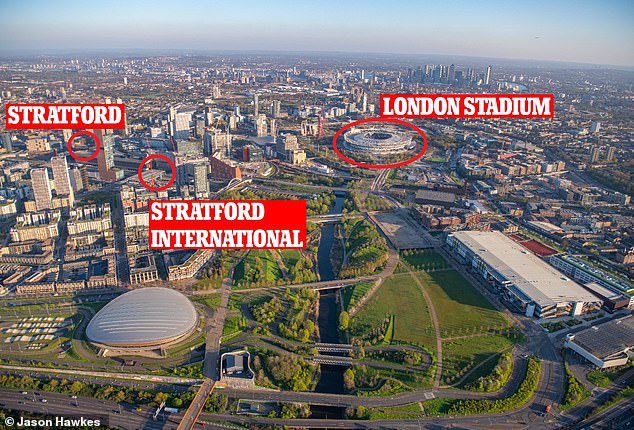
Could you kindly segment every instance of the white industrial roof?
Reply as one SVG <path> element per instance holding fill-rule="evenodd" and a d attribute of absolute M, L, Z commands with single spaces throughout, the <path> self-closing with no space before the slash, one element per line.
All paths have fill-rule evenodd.
<path fill-rule="evenodd" d="M 133 346 L 156 345 L 179 337 L 191 331 L 197 325 L 197 313 L 191 302 L 182 294 L 172 289 L 152 287 L 139 289 L 128 292 L 114 299 L 98 312 L 96 316 L 91 320 L 86 330 L 87 336 L 91 341 L 113 346 Z"/>
<path fill-rule="evenodd" d="M 541 307 L 570 302 L 596 302 L 600 300 L 582 287 L 517 243 L 500 232 L 496 231 L 461 231 L 453 233 L 453 236 L 469 248 L 492 268 L 513 284 L 523 293 Z"/>

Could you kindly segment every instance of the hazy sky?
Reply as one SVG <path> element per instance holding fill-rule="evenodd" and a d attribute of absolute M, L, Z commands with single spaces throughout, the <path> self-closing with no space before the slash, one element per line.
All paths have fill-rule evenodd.
<path fill-rule="evenodd" d="M 556 60 L 634 66 L 634 0 L 576 1 L 545 0 L 523 1 L 464 0 L 460 1 L 362 1 L 340 0 L 283 1 L 141 0 L 85 0 L 81 1 L 49 0 L 1 0 L 0 50 L 40 50 L 133 49 L 142 48 L 234 50 L 374 52 L 420 54 L 437 54 Z"/>

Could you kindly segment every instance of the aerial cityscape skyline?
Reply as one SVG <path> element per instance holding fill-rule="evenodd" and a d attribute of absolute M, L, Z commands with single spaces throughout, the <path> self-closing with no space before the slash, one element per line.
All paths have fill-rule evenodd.
<path fill-rule="evenodd" d="M 281 428 L 422 429 L 634 430 L 634 51 L 633 2 L 453 0 L 442 2 L 221 2 L 35 0 L 1 3 L 0 59 L 0 427 L 184 430 L 204 428 L 266 430 Z"/>
<path fill-rule="evenodd" d="M 459 1 L 423 4 L 411 1 L 401 2 L 397 5 L 370 1 L 362 5 L 329 1 L 318 4 L 242 1 L 239 8 L 227 3 L 192 2 L 186 7 L 175 8 L 172 2 L 163 1 L 109 2 L 88 3 L 72 1 L 52 2 L 39 1 L 2 3 L 0 10 L 7 19 L 0 31 L 0 51 L 3 55 L 32 51 L 42 52 L 156 50 L 215 51 L 340 52 L 462 56 L 570 62 L 634 67 L 634 53 L 629 48 L 634 40 L 634 28 L 630 25 L 634 14 L 634 6 L 631 2 L 614 0 L 597 4 L 590 1 L 556 3 L 540 0 L 519 8 L 494 0 L 479 2 Z M 102 25 L 93 26 L 92 21 L 96 16 Z"/>

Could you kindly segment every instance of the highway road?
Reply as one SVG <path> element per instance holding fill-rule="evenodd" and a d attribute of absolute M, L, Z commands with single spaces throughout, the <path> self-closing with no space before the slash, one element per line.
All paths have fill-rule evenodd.
<path fill-rule="evenodd" d="M 572 428 L 576 430 L 590 429 L 597 430 L 608 430 L 617 429 L 619 430 L 634 429 L 634 397 L 631 397 L 623 401 L 597 415 L 576 425 Z"/>
<path fill-rule="evenodd" d="M 177 427 L 181 414 L 160 414 L 155 421 L 152 417 L 156 408 L 142 407 L 140 411 L 136 410 L 137 406 L 123 403 L 119 404 L 111 401 L 80 397 L 73 399 L 69 395 L 40 391 L 34 392 L 29 390 L 25 396 L 20 391 L 0 389 L 0 402 L 5 410 L 26 411 L 53 416 L 103 418 L 108 425 L 129 430 L 150 430 L 173 429 Z M 15 414 L 7 414 L 17 421 L 19 416 Z M 46 400 L 45 404 L 42 400 Z"/>

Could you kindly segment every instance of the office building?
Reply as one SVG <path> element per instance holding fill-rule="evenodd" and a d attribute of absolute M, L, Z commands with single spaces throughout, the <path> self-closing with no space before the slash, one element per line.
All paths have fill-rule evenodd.
<path fill-rule="evenodd" d="M 497 291 L 502 299 L 511 307 L 529 316 L 535 316 L 539 318 L 546 318 L 570 315 L 579 315 L 599 310 L 603 301 L 570 279 L 519 244 L 498 231 L 460 231 L 448 235 L 446 242 L 456 256 L 467 264 Z"/>
<path fill-rule="evenodd" d="M 55 184 L 55 189 L 58 196 L 67 196 L 70 206 L 74 206 L 74 192 L 71 181 L 69 168 L 68 167 L 67 160 L 65 155 L 58 155 L 51 158 L 51 167 Z"/>
<path fill-rule="evenodd" d="M 254 117 L 257 118 L 259 114 L 259 97 L 257 93 L 255 94 L 254 95 L 253 101 L 254 107 Z"/>
<path fill-rule="evenodd" d="M 99 141 L 100 150 L 97 156 L 97 161 L 99 177 L 102 181 L 113 182 L 117 180 L 117 175 L 114 169 L 114 150 L 115 136 L 111 135 L 106 135 L 104 130 L 97 129 L 93 131 L 97 136 Z"/>
<path fill-rule="evenodd" d="M 267 135 L 267 120 L 265 114 L 260 114 L 262 115 L 258 115 L 255 124 L 256 133 L 257 137 L 262 137 Z"/>
<path fill-rule="evenodd" d="M 275 118 L 279 118 L 281 114 L 281 102 L 278 100 L 274 100 L 271 105 L 271 117 Z"/>
<path fill-rule="evenodd" d="M 195 164 L 193 170 L 194 168 L 194 186 L 197 199 L 198 198 L 207 198 L 209 194 L 209 184 L 207 176 L 208 168 L 206 164 Z"/>
<path fill-rule="evenodd" d="M 492 74 L 492 67 L 490 64 L 487 68 L 485 78 L 484 84 L 488 86 L 489 85 L 490 85 Z"/>
<path fill-rule="evenodd" d="M 46 168 L 35 168 L 30 171 L 33 192 L 37 210 L 39 211 L 47 209 L 52 209 L 52 195 L 48 171 Z"/>
<path fill-rule="evenodd" d="M 11 135 L 11 133 L 7 132 L 4 132 L 0 133 L 0 139 L 1 147 L 5 149 L 9 152 L 13 150 Z"/>
<path fill-rule="evenodd" d="M 168 118 L 170 131 L 170 135 L 175 141 L 184 140 L 188 140 L 190 137 L 190 126 L 194 110 L 187 110 L 179 111 L 175 108 L 171 107 L 170 109 Z"/>
<path fill-rule="evenodd" d="M 615 292 L 633 294 L 634 292 L 634 285 L 613 276 L 603 270 L 596 267 L 587 262 L 569 255 L 552 255 L 549 260 L 552 265 L 567 275 L 583 283 L 595 282 L 602 286 Z"/>
<path fill-rule="evenodd" d="M 276 150 L 279 158 L 285 160 L 287 156 L 287 151 L 299 149 L 298 141 L 296 136 L 292 134 L 281 134 L 276 142 Z"/>
<path fill-rule="evenodd" d="M 277 123 L 275 119 L 271 119 L 270 122 L 270 135 L 275 138 L 277 133 Z"/>
<path fill-rule="evenodd" d="M 28 154 L 36 154 L 51 151 L 50 143 L 48 142 L 47 138 L 31 137 L 26 139 L 26 148 Z"/>

